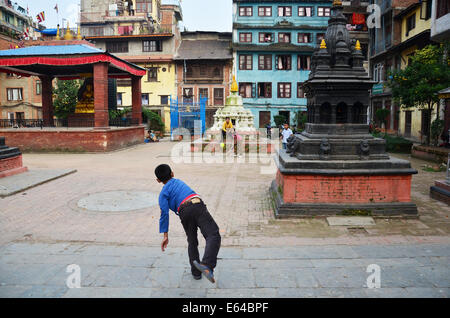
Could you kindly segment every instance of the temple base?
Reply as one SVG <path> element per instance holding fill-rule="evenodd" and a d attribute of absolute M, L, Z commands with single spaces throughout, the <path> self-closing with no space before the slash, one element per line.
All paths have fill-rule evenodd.
<path fill-rule="evenodd" d="M 271 186 L 271 194 L 274 204 L 276 217 L 291 216 L 320 216 L 343 215 L 364 215 L 390 217 L 396 216 L 407 217 L 415 217 L 418 213 L 416 205 L 411 202 L 411 188 L 412 174 L 417 173 L 407 161 L 392 158 L 388 160 L 348 161 L 309 160 L 303 161 L 290 157 L 284 150 L 280 150 L 277 160 L 278 169 L 276 177 Z"/>
<path fill-rule="evenodd" d="M 431 186 L 430 189 L 430 196 L 434 199 L 438 200 L 447 204 L 448 205 L 450 205 L 450 184 L 449 184 L 445 181 L 435 181 L 435 186 Z"/>

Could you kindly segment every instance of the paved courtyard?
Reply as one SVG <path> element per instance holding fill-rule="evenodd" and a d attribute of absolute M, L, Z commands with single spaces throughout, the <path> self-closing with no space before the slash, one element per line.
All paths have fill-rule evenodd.
<path fill-rule="evenodd" d="M 206 163 L 194 156 L 191 163 L 182 163 L 176 155 L 173 163 L 171 153 L 176 143 L 161 142 L 156 144 L 145 144 L 120 151 L 103 154 L 24 154 L 24 164 L 30 169 L 77 169 L 75 173 L 0 200 L 0 296 L 45 297 L 112 296 L 222 297 L 237 296 L 297 297 L 384 296 L 449 297 L 450 210 L 448 206 L 429 197 L 429 188 L 435 180 L 444 178 L 444 173 L 422 172 L 423 161 L 413 159 L 412 164 L 420 173 L 413 177 L 412 198 L 419 208 L 420 219 L 375 219 L 375 224 L 366 226 L 329 226 L 325 218 L 275 220 L 267 191 L 275 174 L 266 163 L 254 162 L 224 163 Z M 188 272 L 185 235 L 176 215 L 171 214 L 168 252 L 162 253 L 159 247 L 161 237 L 158 231 L 159 209 L 154 202 L 162 186 L 155 181 L 153 170 L 159 163 L 170 163 L 177 177 L 185 181 L 201 195 L 219 226 L 223 238 L 216 286 L 206 281 L 196 282 L 191 279 Z M 66 289 L 66 266 L 77 263 L 82 271 L 81 289 Z M 366 289 L 367 267 L 370 263 L 381 266 L 381 289 Z M 132 204 L 124 211 L 117 207 L 124 193 L 146 193 L 150 199 L 140 198 L 137 211 Z M 91 198 L 100 197 L 103 209 L 94 209 Z"/>

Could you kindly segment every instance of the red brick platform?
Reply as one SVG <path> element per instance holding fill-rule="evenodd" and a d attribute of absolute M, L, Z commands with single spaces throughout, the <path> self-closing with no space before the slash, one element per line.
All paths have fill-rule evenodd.
<path fill-rule="evenodd" d="M 6 177 L 14 175 L 28 171 L 27 167 L 23 167 L 22 159 L 22 155 L 19 155 L 14 157 L 0 160 L 0 178 Z"/>
<path fill-rule="evenodd" d="M 430 196 L 434 199 L 438 200 L 447 204 L 448 205 L 450 205 L 450 184 L 446 183 L 446 181 L 442 180 L 438 180 L 440 181 L 435 181 L 435 186 L 430 187 Z"/>
<path fill-rule="evenodd" d="M 385 176 L 357 175 L 335 176 L 307 175 L 285 175 L 278 171 L 276 179 L 278 185 L 282 190 L 282 198 L 285 203 L 346 203 L 350 202 L 355 203 L 378 203 L 407 202 L 411 202 L 411 175 L 393 175 Z"/>
<path fill-rule="evenodd" d="M 133 126 L 135 127 L 113 128 L 108 129 L 76 128 L 53 128 L 35 129 L 31 128 L 17 129 L 10 129 L 0 130 L 0 134 L 6 137 L 7 144 L 12 147 L 18 147 L 23 151 L 58 151 L 81 152 L 104 152 L 116 150 L 144 142 L 144 126 Z"/>

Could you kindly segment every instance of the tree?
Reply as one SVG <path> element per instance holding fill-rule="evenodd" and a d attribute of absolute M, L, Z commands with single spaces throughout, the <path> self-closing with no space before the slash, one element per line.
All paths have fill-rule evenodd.
<path fill-rule="evenodd" d="M 445 47 L 449 44 L 439 46 L 429 45 L 421 50 L 417 50 L 411 59 L 411 63 L 404 69 L 390 72 L 387 86 L 391 88 L 394 101 L 398 102 L 402 108 L 408 108 L 427 109 L 430 115 L 437 105 L 437 115 L 439 118 L 439 100 L 437 92 L 450 86 L 450 58 L 443 59 Z M 430 145 L 431 131 L 431 116 L 428 116 L 428 127 L 430 127 L 429 132 L 424 132 L 427 136 L 427 145 Z"/>
<path fill-rule="evenodd" d="M 385 108 L 381 108 L 383 109 L 379 109 L 375 112 L 375 116 L 377 120 L 378 121 L 382 124 L 384 124 L 385 134 L 386 137 L 387 133 L 387 129 L 386 125 L 387 123 L 387 119 L 390 113 L 390 110 Z"/>
<path fill-rule="evenodd" d="M 78 80 L 60 80 L 58 79 L 56 83 L 56 88 L 54 88 L 53 93 L 55 97 L 53 102 L 54 108 L 54 113 L 57 118 L 64 119 L 70 114 L 74 113 L 75 109 L 78 99 L 78 92 L 80 85 Z"/>

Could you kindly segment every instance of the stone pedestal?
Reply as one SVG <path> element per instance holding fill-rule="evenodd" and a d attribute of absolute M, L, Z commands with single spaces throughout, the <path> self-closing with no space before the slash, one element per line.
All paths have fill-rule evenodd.
<path fill-rule="evenodd" d="M 434 199 L 441 201 L 447 204 L 448 205 L 450 205 L 450 182 L 449 182 L 445 180 L 438 180 L 440 181 L 435 181 L 435 185 L 430 187 L 430 196 Z"/>
<path fill-rule="evenodd" d="M 28 171 L 27 167 L 23 167 L 22 159 L 22 155 L 18 148 L 7 147 L 5 144 L 5 138 L 0 136 L 0 178 L 1 178 L 21 173 Z"/>

